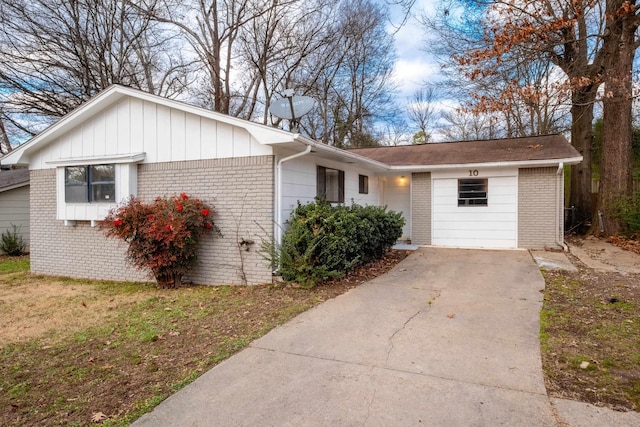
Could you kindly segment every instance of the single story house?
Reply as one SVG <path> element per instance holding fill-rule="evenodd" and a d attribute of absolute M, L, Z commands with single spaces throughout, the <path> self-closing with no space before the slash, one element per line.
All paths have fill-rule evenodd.
<path fill-rule="evenodd" d="M 403 212 L 407 222 L 403 236 L 415 244 L 487 248 L 534 248 L 563 245 L 563 166 L 580 162 L 582 158 L 562 136 L 350 150 L 341 150 L 293 133 L 243 120 L 115 84 L 0 160 L 4 164 L 29 165 L 31 180 L 31 267 L 33 272 L 67 276 L 119 280 L 144 280 L 149 277 L 125 263 L 125 243 L 105 238 L 97 226 L 111 207 L 133 195 L 149 201 L 159 196 L 185 192 L 214 205 L 217 215 L 215 219 L 224 236 L 203 239 L 199 266 L 189 279 L 201 284 L 270 283 L 272 271 L 261 251 L 260 242 L 278 241 L 293 208 L 323 193 L 330 202 L 384 205 Z M 90 191 L 97 186 L 104 186 L 101 191 Z M 91 178 L 100 175 L 100 182 Z"/>
<path fill-rule="evenodd" d="M 0 168 L 0 235 L 7 232 L 13 232 L 13 226 L 15 225 L 19 234 L 21 235 L 28 251 L 29 243 L 30 218 L 29 213 L 29 172 L 28 168 L 7 169 Z"/>

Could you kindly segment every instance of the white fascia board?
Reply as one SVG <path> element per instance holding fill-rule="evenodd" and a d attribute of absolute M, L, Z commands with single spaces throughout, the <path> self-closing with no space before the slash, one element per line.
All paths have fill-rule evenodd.
<path fill-rule="evenodd" d="M 101 164 L 112 164 L 135 163 L 143 161 L 146 157 L 146 153 L 139 153 L 116 155 L 98 156 L 82 157 L 66 158 L 49 161 L 45 163 L 56 166 L 77 166 Z"/>
<path fill-rule="evenodd" d="M 2 164 L 22 164 L 27 165 L 29 162 L 29 154 L 50 142 L 93 115 L 97 112 L 116 102 L 125 96 L 119 92 L 120 86 L 111 86 L 97 96 L 83 104 L 37 135 L 27 142 L 17 147 L 0 160 Z"/>
<path fill-rule="evenodd" d="M 391 167 L 384 163 L 362 156 L 353 153 L 348 151 L 321 143 L 299 135 L 296 135 L 296 141 L 300 142 L 306 145 L 309 145 L 316 150 L 331 153 L 341 157 L 347 161 L 355 162 L 364 164 L 380 171 L 388 171 Z"/>
<path fill-rule="evenodd" d="M 521 161 L 497 162 L 471 163 L 455 164 L 433 165 L 392 166 L 388 166 L 390 171 L 405 172 L 424 172 L 447 169 L 456 169 L 490 167 L 516 167 L 520 168 L 527 167 L 545 167 L 556 166 L 561 163 L 568 165 L 577 164 L 584 160 L 582 156 L 570 158 Z"/>

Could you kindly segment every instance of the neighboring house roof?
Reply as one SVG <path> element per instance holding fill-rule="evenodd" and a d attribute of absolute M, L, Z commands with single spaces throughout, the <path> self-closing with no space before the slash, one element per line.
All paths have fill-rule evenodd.
<path fill-rule="evenodd" d="M 438 143 L 431 143 L 416 145 L 364 148 L 349 150 L 354 153 L 388 165 L 394 169 L 401 168 L 411 169 L 416 166 L 438 168 L 444 166 L 449 167 L 453 165 L 492 164 L 498 165 L 516 163 L 531 165 L 563 162 L 568 164 L 581 162 L 582 157 L 576 149 L 561 135 L 541 136 L 503 139 Z"/>
<path fill-rule="evenodd" d="M 20 169 L 4 170 L 0 170 L 0 192 L 2 192 L 29 185 L 29 170 L 25 168 L 18 168 Z"/>

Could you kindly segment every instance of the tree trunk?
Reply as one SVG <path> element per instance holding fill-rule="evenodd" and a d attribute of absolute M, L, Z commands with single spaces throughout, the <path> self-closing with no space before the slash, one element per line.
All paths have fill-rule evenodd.
<path fill-rule="evenodd" d="M 615 49 L 609 57 L 604 79 L 603 118 L 603 140 L 601 173 L 598 203 L 598 210 L 602 212 L 602 225 L 605 237 L 621 232 L 621 224 L 616 215 L 616 204 L 620 198 L 631 195 L 632 187 L 632 75 L 634 52 L 634 35 L 636 27 L 633 23 L 633 16 L 623 16 L 606 26 L 611 30 L 611 46 Z M 615 5 L 615 0 L 613 10 L 617 10 L 622 5 Z"/>
<path fill-rule="evenodd" d="M 571 166 L 570 206 L 575 207 L 576 224 L 571 225 L 583 224 L 587 226 L 592 217 L 591 184 L 592 179 L 591 170 L 591 149 L 593 138 L 593 112 L 596 95 L 597 87 L 590 86 L 583 88 L 578 88 L 573 91 L 571 113 L 572 117 L 571 138 L 571 143 L 583 157 L 583 161 L 579 164 Z"/>

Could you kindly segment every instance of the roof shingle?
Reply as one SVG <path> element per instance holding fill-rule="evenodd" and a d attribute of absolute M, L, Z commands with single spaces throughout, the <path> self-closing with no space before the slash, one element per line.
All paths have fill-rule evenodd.
<path fill-rule="evenodd" d="M 393 166 L 419 166 L 505 162 L 565 159 L 581 157 L 579 153 L 562 135 L 549 135 L 532 137 L 440 143 L 432 143 L 417 145 L 383 147 L 352 149 L 351 151 L 359 155 Z"/>
<path fill-rule="evenodd" d="M 17 168 L 19 169 L 5 170 L 0 170 L 0 191 L 20 184 L 29 183 L 29 170 L 26 168 Z"/>

